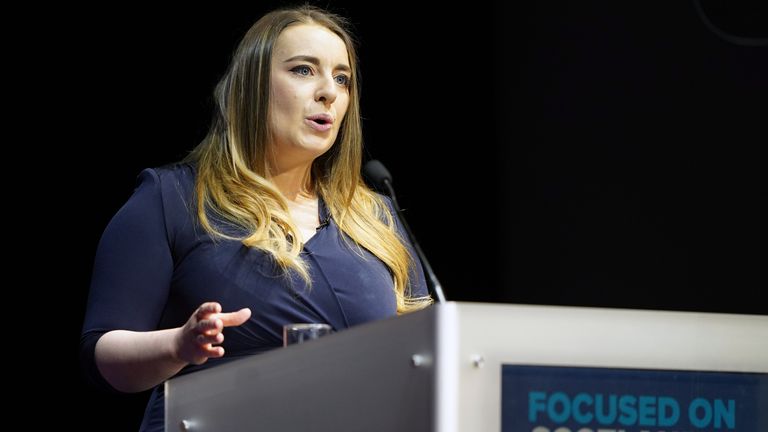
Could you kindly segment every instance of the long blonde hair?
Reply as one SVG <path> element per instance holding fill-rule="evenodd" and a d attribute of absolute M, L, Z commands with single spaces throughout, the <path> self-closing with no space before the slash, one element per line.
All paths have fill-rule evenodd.
<path fill-rule="evenodd" d="M 311 282 L 306 265 L 299 255 L 302 248 L 298 229 L 292 222 L 285 198 L 268 179 L 267 146 L 269 135 L 268 114 L 272 52 L 277 38 L 286 27 L 299 23 L 323 26 L 341 38 L 346 46 L 352 74 L 349 86 L 349 107 L 332 148 L 313 162 L 311 173 L 314 190 L 323 198 L 332 217 L 343 233 L 377 257 L 388 267 L 393 277 L 398 314 L 424 308 L 433 302 L 430 297 L 413 297 L 408 290 L 410 276 L 415 264 L 398 233 L 392 216 L 383 200 L 365 185 L 360 174 L 363 144 L 359 100 L 359 73 L 353 40 L 345 28 L 347 24 L 345 19 L 311 5 L 272 11 L 257 21 L 246 34 L 236 50 L 228 71 L 216 87 L 214 116 L 211 127 L 206 137 L 186 159 L 197 166 L 196 188 L 197 213 L 202 226 L 215 237 L 240 240 L 244 245 L 268 252 L 286 275 L 293 270 L 310 286 Z M 212 223 L 209 215 L 244 230 L 246 234 L 240 237 L 225 233 L 220 224 Z"/>

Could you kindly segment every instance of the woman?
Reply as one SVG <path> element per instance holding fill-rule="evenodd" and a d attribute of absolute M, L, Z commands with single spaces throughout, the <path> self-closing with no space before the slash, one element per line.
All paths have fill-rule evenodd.
<path fill-rule="evenodd" d="M 282 325 L 297 322 L 324 322 L 339 330 L 361 323 L 423 308 L 431 304 L 420 268 L 394 219 L 389 204 L 366 187 L 360 177 L 362 142 L 355 50 L 342 18 L 310 6 L 273 11 L 254 24 L 239 45 L 229 69 L 215 90 L 216 114 L 207 137 L 184 162 L 166 168 L 143 170 L 134 194 L 107 226 L 98 248 L 81 345 L 89 375 L 103 387 L 133 393 L 155 387 L 140 430 L 163 430 L 162 382 L 178 374 L 209 367 L 230 359 L 280 347 Z"/>

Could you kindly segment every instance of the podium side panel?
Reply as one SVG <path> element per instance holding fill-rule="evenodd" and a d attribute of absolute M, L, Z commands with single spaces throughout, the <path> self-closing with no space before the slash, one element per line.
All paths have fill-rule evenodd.
<path fill-rule="evenodd" d="M 286 347 L 210 369 L 173 379 L 166 383 L 166 431 L 180 431 L 182 421 L 186 421 L 189 431 L 328 431 L 433 431 L 434 366 L 428 361 L 415 367 L 413 359 L 414 353 L 427 360 L 434 357 L 434 311 L 426 310 L 417 313 L 363 325 L 302 344 Z"/>

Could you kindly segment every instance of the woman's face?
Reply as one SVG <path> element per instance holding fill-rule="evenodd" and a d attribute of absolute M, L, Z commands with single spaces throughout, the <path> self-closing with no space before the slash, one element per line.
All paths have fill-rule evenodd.
<path fill-rule="evenodd" d="M 346 46 L 342 39 L 324 27 L 316 25 L 301 24 L 287 27 L 276 40 L 271 62 L 269 121 L 272 138 L 272 151 L 280 168 L 287 169 L 298 164 L 310 162 L 328 150 L 334 142 L 349 104 L 349 88 L 351 73 Z"/>

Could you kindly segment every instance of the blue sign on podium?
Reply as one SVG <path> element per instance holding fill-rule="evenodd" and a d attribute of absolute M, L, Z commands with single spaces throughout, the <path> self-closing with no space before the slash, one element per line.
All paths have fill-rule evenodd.
<path fill-rule="evenodd" d="M 755 373 L 603 368 L 517 365 L 503 364 L 502 369 L 502 432 L 605 432 L 609 431 L 640 432 L 700 431 L 705 432 L 768 432 L 768 374 Z"/>

